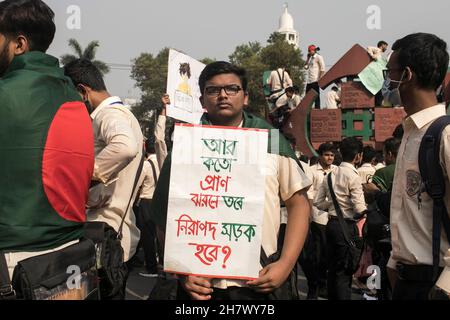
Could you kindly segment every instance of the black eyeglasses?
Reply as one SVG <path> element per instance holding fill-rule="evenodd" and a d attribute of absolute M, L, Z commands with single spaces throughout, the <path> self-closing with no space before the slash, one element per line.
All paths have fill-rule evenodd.
<path fill-rule="evenodd" d="M 242 90 L 243 90 L 240 86 L 236 85 L 228 85 L 226 86 L 210 86 L 205 88 L 205 92 L 207 96 L 215 97 L 219 96 L 222 91 L 223 89 L 227 95 L 230 96 L 235 96 Z"/>
<path fill-rule="evenodd" d="M 394 68 L 390 69 L 389 68 L 382 70 L 383 74 L 384 81 L 385 80 L 386 80 L 390 72 L 395 71 L 400 71 L 404 69 L 398 68 Z"/>

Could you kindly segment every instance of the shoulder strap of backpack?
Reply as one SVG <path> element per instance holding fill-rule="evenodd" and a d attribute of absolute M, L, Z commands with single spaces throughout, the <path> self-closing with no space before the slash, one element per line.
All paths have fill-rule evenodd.
<path fill-rule="evenodd" d="M 134 192 L 137 186 L 143 167 L 143 165 L 145 157 L 145 152 L 146 151 L 142 150 L 142 156 L 139 165 L 138 170 L 137 170 L 133 186 L 130 198 L 120 224 L 117 234 L 117 238 L 121 240 L 123 235 L 122 233 L 123 227 L 124 222 L 130 206 L 131 202 L 133 198 Z"/>
<path fill-rule="evenodd" d="M 278 75 L 280 82 L 282 88 L 284 88 L 284 78 L 285 72 L 284 69 L 282 73 L 284 74 L 281 76 L 278 68 L 276 71 Z"/>
<path fill-rule="evenodd" d="M 150 159 L 148 160 L 150 164 L 152 169 L 152 173 L 154 180 L 154 181 L 155 187 L 158 180 L 156 169 L 154 162 Z"/>
<path fill-rule="evenodd" d="M 442 116 L 433 122 L 425 134 L 422 140 L 419 151 L 419 169 L 426 191 L 433 200 L 433 223 L 432 242 L 433 262 L 434 278 L 437 279 L 439 267 L 440 255 L 440 249 L 441 231 L 443 227 L 450 243 L 450 220 L 448 216 L 448 212 L 444 202 L 445 188 L 445 181 L 440 161 L 440 149 L 442 133 L 445 128 L 450 124 L 450 116 Z"/>
<path fill-rule="evenodd" d="M 350 239 L 350 238 L 346 224 L 344 218 L 342 210 L 337 200 L 336 195 L 333 188 L 332 181 L 332 173 L 329 173 L 327 177 L 327 181 L 332 200 L 334 205 L 339 222 L 340 225 L 345 239 L 348 245 L 352 247 L 355 247 L 356 245 L 354 241 Z"/>

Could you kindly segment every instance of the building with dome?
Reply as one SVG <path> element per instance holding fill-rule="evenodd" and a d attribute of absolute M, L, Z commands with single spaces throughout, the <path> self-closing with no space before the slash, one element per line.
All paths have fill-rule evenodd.
<path fill-rule="evenodd" d="M 294 20 L 292 16 L 288 11 L 288 5 L 287 2 L 284 6 L 284 11 L 280 18 L 279 23 L 279 28 L 277 32 L 282 34 L 285 35 L 285 38 L 288 43 L 293 45 L 297 48 L 299 48 L 299 33 L 295 30 L 294 25 Z"/>

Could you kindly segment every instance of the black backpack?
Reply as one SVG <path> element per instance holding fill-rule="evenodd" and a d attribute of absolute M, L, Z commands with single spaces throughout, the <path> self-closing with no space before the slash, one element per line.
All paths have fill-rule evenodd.
<path fill-rule="evenodd" d="M 437 280 L 439 269 L 441 231 L 443 227 L 450 243 L 450 220 L 444 200 L 445 192 L 445 181 L 440 161 L 440 148 L 442 133 L 445 128 L 450 124 L 450 116 L 442 116 L 433 122 L 425 134 L 422 140 L 419 151 L 419 168 L 423 183 L 425 187 L 426 191 L 433 200 L 433 224 L 432 243 L 434 280 Z"/>

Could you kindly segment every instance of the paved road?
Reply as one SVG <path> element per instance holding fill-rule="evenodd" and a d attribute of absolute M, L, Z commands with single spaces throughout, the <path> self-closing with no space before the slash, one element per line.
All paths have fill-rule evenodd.
<path fill-rule="evenodd" d="M 127 293 L 126 300 L 147 300 L 148 297 L 151 290 L 155 284 L 157 279 L 155 278 L 147 278 L 139 275 L 139 272 L 145 271 L 143 267 L 138 267 L 131 270 L 127 286 Z M 305 300 L 307 295 L 307 284 L 306 279 L 300 269 L 298 277 L 298 282 L 300 297 L 301 300 Z M 362 300 L 362 291 L 355 286 L 353 286 L 352 300 Z M 325 299 L 319 298 L 320 301 Z"/>

